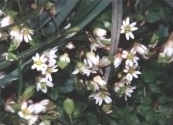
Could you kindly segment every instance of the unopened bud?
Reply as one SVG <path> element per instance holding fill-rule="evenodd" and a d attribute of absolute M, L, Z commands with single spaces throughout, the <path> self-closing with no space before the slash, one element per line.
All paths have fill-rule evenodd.
<path fill-rule="evenodd" d="M 19 58 L 14 54 L 9 52 L 7 53 L 2 54 L 5 56 L 6 60 L 13 61 L 17 60 Z"/>
<path fill-rule="evenodd" d="M 33 97 L 34 91 L 34 86 L 29 86 L 29 88 L 28 86 L 22 95 L 19 101 L 22 102 L 27 101 L 32 95 Z"/>

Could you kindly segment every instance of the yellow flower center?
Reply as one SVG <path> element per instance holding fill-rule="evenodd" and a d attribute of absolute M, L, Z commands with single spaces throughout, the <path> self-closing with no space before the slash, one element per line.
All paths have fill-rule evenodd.
<path fill-rule="evenodd" d="M 134 58 L 134 54 L 130 53 L 127 55 L 127 59 L 129 60 L 133 60 Z"/>
<path fill-rule="evenodd" d="M 42 65 L 42 61 L 40 59 L 36 61 L 35 64 L 38 65 Z"/>
<path fill-rule="evenodd" d="M 26 109 L 22 110 L 22 113 L 26 116 L 31 114 L 30 109 L 29 111 L 26 107 Z"/>
<path fill-rule="evenodd" d="M 52 68 L 50 67 L 48 67 L 46 71 L 49 73 L 52 73 Z"/>
<path fill-rule="evenodd" d="M 103 91 L 100 95 L 100 98 L 104 99 L 106 96 L 106 95 Z"/>
<path fill-rule="evenodd" d="M 29 34 L 29 32 L 26 28 L 25 31 L 24 29 L 22 34 Z"/>
<path fill-rule="evenodd" d="M 132 67 L 128 69 L 128 73 L 131 74 L 133 74 L 134 70 L 134 68 Z"/>
<path fill-rule="evenodd" d="M 124 27 L 125 33 L 131 32 L 131 27 L 128 25 Z"/>

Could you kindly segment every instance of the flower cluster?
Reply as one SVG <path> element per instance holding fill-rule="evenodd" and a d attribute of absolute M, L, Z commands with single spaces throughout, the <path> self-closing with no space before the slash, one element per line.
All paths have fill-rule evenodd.
<path fill-rule="evenodd" d="M 57 54 L 56 56 L 57 48 L 56 46 L 55 48 L 52 48 L 54 49 L 44 51 L 42 55 L 40 56 L 37 52 L 36 55 L 32 58 L 33 60 L 33 64 L 31 68 L 34 69 L 35 69 L 40 72 L 40 75 L 37 77 L 36 82 L 36 88 L 38 92 L 41 89 L 45 94 L 47 91 L 47 87 L 53 87 L 52 78 L 52 73 L 56 72 L 58 71 L 56 62 Z"/>
<path fill-rule="evenodd" d="M 34 31 L 23 23 L 21 24 L 12 26 L 7 29 L 1 31 L 3 32 L 0 32 L 0 40 L 4 41 L 8 41 L 9 47 L 8 46 L 8 51 L 1 55 L 5 56 L 6 60 L 12 61 L 16 60 L 17 56 L 16 58 L 15 50 L 20 46 L 23 41 L 25 41 L 27 43 L 31 41 L 33 41 L 32 36 L 34 33 Z M 10 16 L 7 12 L 7 14 L 1 10 L 0 11 L 0 28 L 3 27 L 5 27 L 11 25 L 15 23 L 15 18 L 16 12 L 12 11 Z"/>
<path fill-rule="evenodd" d="M 96 54 L 98 48 L 104 48 L 105 46 L 105 41 L 108 42 L 111 40 L 106 38 L 107 32 L 106 30 L 96 27 L 93 31 L 94 37 L 93 37 L 87 32 L 86 31 L 89 41 L 91 42 L 90 45 L 90 51 L 88 51 L 86 52 L 84 57 L 83 62 L 77 62 L 75 70 L 71 73 L 74 74 L 74 75 L 80 73 L 78 74 L 84 75 L 89 79 L 84 81 L 81 79 L 78 80 L 81 81 L 86 85 L 88 90 L 92 91 L 91 95 L 88 97 L 94 99 L 96 104 L 98 104 L 100 107 L 104 102 L 106 105 L 111 103 L 112 101 L 110 94 L 108 91 L 107 84 L 104 80 L 102 76 L 103 76 L 103 69 L 109 65 L 111 64 L 111 62 L 109 58 L 105 56 L 102 56 L 102 57 L 98 54 Z M 90 78 L 91 76 L 91 80 Z"/>
<path fill-rule="evenodd" d="M 42 100 L 38 102 L 34 103 L 32 100 L 24 101 L 20 103 L 15 103 L 15 101 L 10 101 L 7 103 L 6 101 L 5 110 L 14 114 L 15 113 L 17 113 L 20 118 L 24 120 L 25 120 L 25 122 L 29 125 L 34 125 L 40 121 L 44 120 L 45 119 L 41 119 L 40 115 L 47 112 L 48 110 L 48 106 L 51 102 L 47 99 L 43 99 L 45 100 Z"/>
<path fill-rule="evenodd" d="M 124 75 L 119 78 L 121 78 L 120 81 L 115 83 L 114 86 L 114 91 L 118 93 L 121 97 L 124 93 L 125 97 L 125 100 L 127 100 L 127 96 L 130 97 L 131 97 L 131 93 L 133 92 L 136 87 L 137 86 L 130 87 L 132 86 L 130 86 L 133 79 L 134 78 L 138 78 L 138 75 L 142 73 L 139 70 L 138 62 L 139 58 L 137 55 L 137 54 L 141 55 L 144 59 L 147 59 L 147 54 L 148 56 L 149 50 L 145 46 L 139 43 L 134 43 L 134 45 L 129 51 L 125 50 L 122 50 L 122 52 L 118 52 L 114 57 L 114 67 L 116 68 L 120 66 L 120 65 L 123 61 L 124 58 L 125 62 L 125 65 L 123 71 L 125 73 Z"/>
<path fill-rule="evenodd" d="M 32 40 L 31 34 L 32 35 L 33 34 L 33 30 L 31 30 L 31 29 L 27 27 L 22 24 L 20 26 L 16 26 L 12 27 L 10 31 L 10 35 L 12 39 L 15 39 L 19 42 L 17 43 L 22 43 L 20 42 L 25 41 L 27 43 Z"/>

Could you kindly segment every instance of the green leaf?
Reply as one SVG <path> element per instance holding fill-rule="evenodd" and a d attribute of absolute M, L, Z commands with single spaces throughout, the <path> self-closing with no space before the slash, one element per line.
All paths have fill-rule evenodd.
<path fill-rule="evenodd" d="M 75 118 L 76 115 L 76 117 L 82 113 L 87 107 L 87 104 L 85 103 L 79 103 L 81 102 L 75 104 L 75 108 L 73 114 Z"/>
<path fill-rule="evenodd" d="M 113 120 L 109 120 L 109 125 L 119 125 Z"/>
<path fill-rule="evenodd" d="M 145 117 L 147 121 L 151 124 L 155 123 L 156 121 L 157 123 L 158 117 L 158 116 L 154 110 L 152 109 L 151 109 L 147 111 L 146 116 L 147 117 Z"/>
<path fill-rule="evenodd" d="M 152 23 L 154 23 L 160 20 L 160 17 L 158 13 L 154 12 L 150 12 L 147 16 L 146 18 L 147 22 Z"/>
<path fill-rule="evenodd" d="M 125 116 L 126 121 L 129 125 L 133 124 L 134 125 L 138 125 L 139 123 L 139 121 L 137 115 L 133 114 L 129 114 Z"/>
<path fill-rule="evenodd" d="M 151 109 L 149 106 L 139 105 L 137 108 L 137 112 L 142 116 L 146 116 L 147 111 Z"/>
<path fill-rule="evenodd" d="M 131 111 L 132 113 L 133 107 L 128 106 L 124 108 L 124 113 L 129 114 Z"/>
<path fill-rule="evenodd" d="M 111 114 L 111 117 L 115 118 L 119 118 L 117 119 L 122 118 L 124 117 L 124 110 L 123 110 L 120 108 L 118 108 L 116 107 Z"/>
<path fill-rule="evenodd" d="M 69 93 L 75 90 L 75 88 L 74 81 L 75 83 L 74 79 L 68 79 L 65 84 L 65 86 L 60 87 L 59 90 L 60 93 Z"/>
<path fill-rule="evenodd" d="M 146 105 L 150 105 L 152 101 L 151 98 L 147 97 L 143 97 L 141 101 L 142 101 L 142 104 L 148 106 Z"/>
<path fill-rule="evenodd" d="M 64 101 L 63 106 L 63 107 L 66 113 L 67 113 L 70 117 L 74 109 L 74 104 L 73 100 L 72 100 L 68 98 Z"/>
<path fill-rule="evenodd" d="M 157 93 L 161 93 L 161 89 L 155 84 L 150 84 L 149 87 L 152 92 Z"/>
<path fill-rule="evenodd" d="M 0 87 L 6 86 L 6 85 L 14 80 L 18 79 L 18 70 L 17 69 L 7 75 L 1 79 L 0 80 Z"/>
<path fill-rule="evenodd" d="M 156 81 L 157 73 L 154 69 L 148 69 L 150 68 L 143 70 L 142 74 L 141 75 L 141 76 L 144 81 L 145 82 L 150 84 L 155 82 Z"/>
<path fill-rule="evenodd" d="M 165 104 L 167 102 L 167 98 L 163 93 L 162 95 L 158 97 L 158 103 L 161 104 Z"/>
<path fill-rule="evenodd" d="M 97 119 L 95 115 L 90 113 L 87 113 L 85 116 L 86 120 L 88 124 L 89 125 L 98 125 L 98 123 Z"/>
<path fill-rule="evenodd" d="M 59 88 L 55 87 L 53 89 L 49 90 L 47 94 L 48 94 L 49 97 L 53 100 L 57 100 L 59 96 L 59 90 L 58 92 Z"/>

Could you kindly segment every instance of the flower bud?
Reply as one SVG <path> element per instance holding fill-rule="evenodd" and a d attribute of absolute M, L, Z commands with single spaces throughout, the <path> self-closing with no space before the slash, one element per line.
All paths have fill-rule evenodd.
<path fill-rule="evenodd" d="M 49 120 L 45 120 L 40 123 L 38 124 L 41 125 L 51 125 L 50 121 Z"/>
<path fill-rule="evenodd" d="M 98 55 L 96 56 L 94 52 L 90 51 L 92 52 L 87 52 L 86 55 L 87 60 L 86 58 L 86 60 L 89 66 L 92 67 L 94 65 L 98 65 L 99 63 L 99 56 Z"/>
<path fill-rule="evenodd" d="M 93 34 L 100 38 L 105 36 L 107 32 L 107 31 L 98 27 L 97 27 L 93 30 Z"/>
<path fill-rule="evenodd" d="M 14 21 L 12 17 L 11 16 L 7 16 L 1 20 L 0 25 L 2 27 L 8 26 L 9 25 L 13 23 L 14 23 Z"/>
<path fill-rule="evenodd" d="M 121 53 L 117 53 L 114 57 L 114 66 L 115 68 L 119 67 L 120 63 L 121 65 L 122 59 L 123 61 L 122 54 Z"/>
<path fill-rule="evenodd" d="M 93 80 L 94 82 L 101 86 L 107 85 L 106 84 L 106 82 L 98 75 L 94 77 Z"/>
<path fill-rule="evenodd" d="M 148 46 L 151 48 L 153 48 L 157 45 L 159 38 L 159 36 L 155 34 L 153 34 L 153 36 L 151 38 Z"/>
<path fill-rule="evenodd" d="M 102 106 L 102 112 L 103 110 L 106 114 L 110 114 L 112 112 L 111 108 L 111 106 L 112 108 L 111 103 L 107 104 Z"/>
<path fill-rule="evenodd" d="M 32 95 L 33 97 L 34 91 L 34 86 L 29 86 L 29 88 L 28 86 L 22 95 L 19 101 L 22 102 L 27 101 Z"/>
<path fill-rule="evenodd" d="M 162 53 L 164 53 L 166 56 L 171 57 L 173 56 L 173 33 L 172 33 L 169 38 L 165 45 L 164 45 Z"/>
<path fill-rule="evenodd" d="M 45 8 L 49 11 L 51 11 L 49 12 L 53 15 L 55 15 L 55 7 L 54 3 L 50 2 L 47 3 Z"/>
<path fill-rule="evenodd" d="M 111 28 L 112 26 L 110 22 L 106 21 L 103 22 L 103 23 L 106 28 L 110 30 L 111 30 Z"/>
<path fill-rule="evenodd" d="M 148 50 L 147 47 L 139 43 L 135 43 L 133 47 L 137 53 L 138 53 L 143 56 L 146 56 L 144 55 L 148 54 Z"/>
<path fill-rule="evenodd" d="M 10 46 L 8 50 L 9 51 L 13 51 L 17 49 L 21 43 L 20 41 L 15 38 L 13 38 L 11 44 L 10 42 Z"/>
<path fill-rule="evenodd" d="M 17 60 L 19 58 L 14 54 L 9 52 L 7 53 L 2 54 L 5 56 L 6 60 L 13 61 Z"/>
<path fill-rule="evenodd" d="M 70 59 L 67 53 L 65 53 L 59 57 L 59 61 L 57 63 L 58 66 L 63 69 L 64 68 L 70 63 Z"/>

